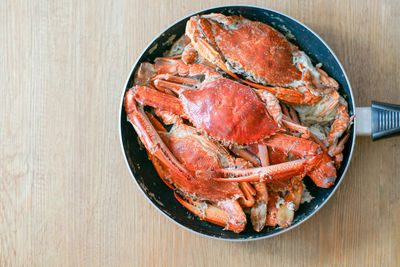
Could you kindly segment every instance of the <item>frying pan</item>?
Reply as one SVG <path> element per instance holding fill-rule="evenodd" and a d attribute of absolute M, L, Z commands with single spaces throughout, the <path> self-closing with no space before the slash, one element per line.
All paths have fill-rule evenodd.
<path fill-rule="evenodd" d="M 343 67 L 333 52 L 322 39 L 306 26 L 294 19 L 276 11 L 259 7 L 238 5 L 209 8 L 189 15 L 172 24 L 150 43 L 135 63 L 127 80 L 126 85 L 123 91 L 120 106 L 120 133 L 122 150 L 133 179 L 149 201 L 168 218 L 179 225 L 191 231 L 208 237 L 225 240 L 240 241 L 255 240 L 274 236 L 287 231 L 297 226 L 306 220 L 319 210 L 333 194 L 341 182 L 349 165 L 352 155 L 357 132 L 363 135 L 372 135 L 373 140 L 400 133 L 400 106 L 392 105 L 376 102 L 372 102 L 372 107 L 366 108 L 356 108 L 351 87 Z M 308 55 L 309 55 L 314 64 L 322 61 L 324 70 L 340 84 L 339 92 L 347 100 L 350 115 L 357 114 L 354 123 L 350 129 L 350 137 L 343 152 L 344 159 L 340 167 L 337 171 L 337 179 L 334 185 L 328 189 L 318 188 L 308 177 L 304 177 L 304 183 L 314 199 L 310 202 L 301 204 L 290 227 L 284 228 L 267 226 L 260 232 L 255 232 L 249 222 L 244 231 L 238 234 L 230 231 L 223 231 L 222 227 L 200 220 L 176 201 L 173 195 L 173 191 L 167 187 L 159 177 L 147 155 L 145 149 L 139 142 L 137 135 L 132 126 L 128 121 L 123 105 L 123 97 L 127 90 L 133 86 L 134 74 L 142 62 L 153 62 L 156 57 L 161 57 L 165 51 L 169 50 L 174 41 L 184 34 L 186 23 L 191 16 L 208 13 L 221 13 L 225 15 L 241 15 L 251 20 L 263 22 L 278 30 Z"/>

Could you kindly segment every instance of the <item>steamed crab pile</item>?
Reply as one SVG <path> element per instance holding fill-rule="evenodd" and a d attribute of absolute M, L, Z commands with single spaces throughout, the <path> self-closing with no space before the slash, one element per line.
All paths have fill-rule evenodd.
<path fill-rule="evenodd" d="M 243 231 L 249 218 L 255 231 L 261 231 L 266 225 L 271 226 L 289 227 L 300 204 L 304 189 L 302 180 L 307 174 L 318 187 L 327 188 L 334 184 L 337 170 L 343 158 L 342 151 L 349 136 L 348 129 L 351 122 L 346 102 L 338 92 L 339 84 L 321 69 L 313 65 L 307 55 L 290 42 L 280 33 L 268 25 L 241 17 L 218 14 L 192 16 L 187 23 L 185 34 L 174 44 L 167 57 L 157 58 L 153 63 L 143 62 L 135 74 L 134 87 L 127 91 L 124 102 L 127 115 L 161 178 L 174 192 L 177 201 L 201 219 L 237 233 Z"/>

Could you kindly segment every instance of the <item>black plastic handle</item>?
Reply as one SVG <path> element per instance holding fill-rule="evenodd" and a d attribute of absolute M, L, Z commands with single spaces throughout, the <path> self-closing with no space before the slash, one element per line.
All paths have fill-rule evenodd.
<path fill-rule="evenodd" d="M 400 135 L 400 105 L 396 105 L 372 101 L 371 112 L 372 112 L 371 116 L 372 128 L 372 140 L 374 141 L 383 138 L 396 135 Z"/>

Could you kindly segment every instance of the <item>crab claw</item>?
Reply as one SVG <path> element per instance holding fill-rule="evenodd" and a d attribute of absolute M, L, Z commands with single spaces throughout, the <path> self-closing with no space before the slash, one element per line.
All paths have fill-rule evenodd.
<path fill-rule="evenodd" d="M 256 192 L 256 203 L 251 209 L 250 217 L 252 222 L 253 228 L 255 231 L 259 232 L 264 228 L 267 214 L 268 195 L 268 191 L 265 183 L 255 183 L 254 185 Z"/>
<path fill-rule="evenodd" d="M 194 177 L 174 156 L 169 150 L 162 140 L 144 112 L 142 107 L 138 107 L 135 98 L 135 93 L 132 87 L 126 94 L 124 104 L 126 111 L 128 119 L 132 124 L 136 131 L 140 139 L 150 154 L 166 165 L 170 167 L 174 174 L 186 179 L 190 179 Z"/>
<path fill-rule="evenodd" d="M 301 177 L 293 177 L 287 187 L 289 191 L 288 195 L 284 198 L 284 204 L 280 206 L 277 212 L 276 216 L 277 224 L 283 228 L 286 228 L 290 226 L 292 222 L 294 217 L 294 213 L 299 207 L 301 201 L 303 190 L 303 185 Z"/>
<path fill-rule="evenodd" d="M 205 202 L 195 201 L 191 200 L 190 203 L 174 193 L 175 198 L 186 208 L 195 214 L 201 219 L 217 225 L 224 226 L 224 230 L 230 230 L 236 233 L 238 233 L 244 230 L 246 223 L 246 217 L 242 209 L 236 200 L 226 200 L 219 203 L 220 207 L 208 204 Z M 227 215 L 231 213 L 231 216 Z"/>
<path fill-rule="evenodd" d="M 324 188 L 328 188 L 333 185 L 335 181 L 337 176 L 336 173 L 336 169 L 334 165 L 334 161 L 332 159 L 325 150 L 322 154 L 322 159 L 320 163 L 317 168 L 308 172 L 307 174 L 313 181 L 318 187 Z"/>
<path fill-rule="evenodd" d="M 270 182 L 278 180 L 284 180 L 297 175 L 301 175 L 304 176 L 306 172 L 310 171 L 316 166 L 317 166 L 321 159 L 320 155 L 318 155 L 313 157 L 296 160 L 278 164 L 265 167 L 252 168 L 246 169 L 217 169 L 216 171 L 224 174 L 235 175 L 239 177 L 219 178 L 212 178 L 217 181 L 234 182 L 241 182 L 245 181 L 250 182 Z"/>

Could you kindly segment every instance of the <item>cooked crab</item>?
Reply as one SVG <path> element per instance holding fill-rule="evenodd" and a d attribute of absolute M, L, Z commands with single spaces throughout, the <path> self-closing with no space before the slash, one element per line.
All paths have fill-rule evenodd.
<path fill-rule="evenodd" d="M 321 69 L 313 66 L 309 57 L 286 39 L 281 33 L 269 26 L 260 22 L 252 21 L 242 17 L 234 16 L 225 16 L 221 14 L 207 14 L 193 17 L 187 22 L 186 35 L 192 40 L 185 50 L 190 51 L 193 59 L 193 47 L 204 58 L 214 64 L 233 77 L 239 79 L 253 87 L 266 90 L 287 103 L 298 106 L 297 110 L 303 118 L 302 122 L 311 128 L 314 134 L 318 134 L 325 139 L 330 135 L 340 136 L 343 132 L 334 127 L 331 128 L 331 133 L 327 133 L 322 136 L 315 123 L 311 124 L 306 121 L 315 120 L 330 127 L 338 116 L 348 116 L 347 111 L 343 107 L 344 101 L 340 97 L 337 91 L 339 87 L 337 82 Z M 329 137 L 325 144 L 330 144 L 336 141 Z M 342 128 L 347 129 L 348 125 L 343 124 Z"/>
<path fill-rule="evenodd" d="M 124 105 L 129 119 L 147 150 L 148 154 L 160 176 L 169 187 L 175 190 L 175 197 L 181 204 L 204 220 L 220 225 L 235 232 L 242 232 L 247 222 L 242 207 L 250 207 L 250 217 L 255 231 L 261 231 L 265 225 L 289 226 L 298 207 L 303 189 L 302 179 L 307 173 L 317 186 L 326 188 L 332 185 L 336 178 L 336 169 L 334 165 L 339 166 L 342 159 L 341 152 L 348 137 L 340 138 L 351 122 L 344 99 L 337 92 L 338 84 L 323 71 L 313 66 L 309 58 L 294 45 L 289 42 L 277 31 L 267 25 L 240 17 L 211 14 L 192 17 L 186 26 L 186 36 L 181 37 L 170 52 L 169 57 L 156 59 L 154 64 L 143 62 L 135 74 L 134 87 L 126 92 Z M 150 114 L 144 113 L 143 106 L 150 106 L 165 124 L 174 124 L 168 133 L 162 124 Z"/>
<path fill-rule="evenodd" d="M 244 76 L 243 82 L 257 88 L 264 89 L 275 95 L 278 99 L 295 104 L 315 104 L 321 100 L 324 88 L 338 88 L 337 82 L 312 65 L 310 60 L 304 52 L 298 50 L 296 46 L 292 44 L 278 31 L 263 23 L 249 20 L 245 18 L 236 16 L 225 16 L 221 14 L 208 14 L 191 17 L 186 26 L 186 34 L 191 40 L 191 45 L 200 55 L 232 76 L 239 79 L 238 75 Z"/>

